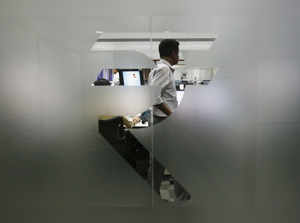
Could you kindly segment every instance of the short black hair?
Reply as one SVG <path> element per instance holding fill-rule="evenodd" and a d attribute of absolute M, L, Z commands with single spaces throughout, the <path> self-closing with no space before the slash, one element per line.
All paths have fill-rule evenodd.
<path fill-rule="evenodd" d="M 167 57 L 171 55 L 173 51 L 178 52 L 179 50 L 179 42 L 177 40 L 173 39 L 164 39 L 160 42 L 159 47 L 160 58 L 161 57 Z"/>

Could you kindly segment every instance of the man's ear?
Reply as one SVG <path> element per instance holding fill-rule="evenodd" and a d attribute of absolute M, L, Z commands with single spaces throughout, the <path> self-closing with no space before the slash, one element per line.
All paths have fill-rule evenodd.
<path fill-rule="evenodd" d="M 171 53 L 172 58 L 176 58 L 177 57 L 177 53 L 174 49 Z"/>

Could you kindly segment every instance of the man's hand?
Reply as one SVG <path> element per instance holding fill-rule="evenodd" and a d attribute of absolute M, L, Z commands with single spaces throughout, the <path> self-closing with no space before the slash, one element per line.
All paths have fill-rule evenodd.
<path fill-rule="evenodd" d="M 162 104 L 154 105 L 167 115 L 169 116 L 173 113 L 172 112 L 168 106 L 166 106 L 168 105 L 164 103 L 160 103 Z"/>
<path fill-rule="evenodd" d="M 141 119 L 137 116 L 135 117 L 134 117 L 132 121 L 133 125 L 135 125 L 141 121 Z"/>

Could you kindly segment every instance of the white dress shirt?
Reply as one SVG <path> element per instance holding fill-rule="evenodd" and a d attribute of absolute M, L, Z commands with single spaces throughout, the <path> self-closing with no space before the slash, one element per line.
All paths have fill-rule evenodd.
<path fill-rule="evenodd" d="M 177 108 L 178 104 L 177 98 L 176 95 L 176 91 L 175 80 L 173 74 L 174 70 L 168 61 L 161 59 L 153 70 L 150 72 L 148 81 L 149 85 L 158 86 L 161 88 L 161 93 L 160 95 L 156 100 L 154 105 L 159 105 L 157 104 L 165 103 L 169 108 L 172 112 Z M 153 110 L 153 114 L 156 116 L 161 117 L 167 117 L 167 115 L 159 109 L 158 108 L 154 106 Z"/>

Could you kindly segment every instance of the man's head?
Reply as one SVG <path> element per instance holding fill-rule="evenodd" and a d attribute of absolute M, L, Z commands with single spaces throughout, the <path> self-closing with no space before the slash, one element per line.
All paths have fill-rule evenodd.
<path fill-rule="evenodd" d="M 171 65 L 174 65 L 178 63 L 179 58 L 178 53 L 179 55 L 179 43 L 177 40 L 173 39 L 165 39 L 161 41 L 159 45 L 159 49 L 160 57 L 169 61 Z"/>

